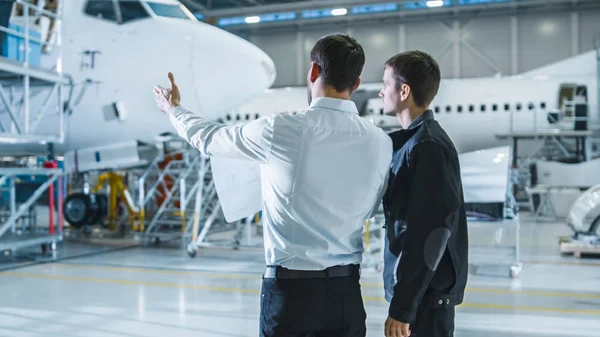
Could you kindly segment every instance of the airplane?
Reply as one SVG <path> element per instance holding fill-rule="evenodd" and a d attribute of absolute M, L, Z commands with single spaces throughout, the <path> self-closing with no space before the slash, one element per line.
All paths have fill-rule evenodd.
<path fill-rule="evenodd" d="M 596 61 L 596 51 L 591 51 L 514 76 L 476 78 L 442 79 L 438 94 L 429 106 L 435 113 L 435 117 L 446 130 L 460 153 L 501 146 L 510 144 L 505 140 L 496 139 L 496 134 L 514 131 L 530 131 L 536 129 L 557 129 L 556 123 L 550 123 L 548 114 L 564 109 L 563 103 L 567 100 L 575 100 L 579 98 L 574 93 L 581 92 L 587 101 L 590 123 L 597 123 L 599 119 L 597 114 L 591 114 L 598 111 L 598 81 L 595 67 Z M 285 87 L 287 88 L 268 89 L 261 95 L 220 118 L 225 122 L 234 123 L 267 115 L 276 112 L 285 112 L 296 113 L 305 110 L 308 106 L 305 87 Z M 367 83 L 362 85 L 351 95 L 362 115 L 387 131 L 400 128 L 397 118 L 383 115 L 383 100 L 377 96 L 382 87 L 382 83 Z"/>
<path fill-rule="evenodd" d="M 115 164 L 124 164 L 116 152 L 127 149 L 136 152 L 137 144 L 153 143 L 157 136 L 174 131 L 167 117 L 157 110 L 152 91 L 153 84 L 168 84 L 167 73 L 173 72 L 182 93 L 182 104 L 196 112 L 204 112 L 208 118 L 215 118 L 256 96 L 272 85 L 276 75 L 275 65 L 268 55 L 250 42 L 209 24 L 201 22 L 178 0 L 105 0 L 101 1 L 71 0 L 48 0 L 57 4 L 63 18 L 62 22 L 53 23 L 41 39 L 46 40 L 62 27 L 61 46 L 49 50 L 44 47 L 39 67 L 63 72 L 69 83 L 62 96 L 65 100 L 66 133 L 64 139 L 53 144 L 56 154 L 65 154 L 66 171 L 78 171 L 78 161 L 84 164 L 80 171 L 91 169 L 106 169 Z M 40 144 L 2 144 L 4 156 L 10 154 L 45 153 L 45 141 Z M 59 130 L 54 121 L 56 117 L 49 114 L 40 120 L 36 132 L 46 135 L 58 134 Z M 31 87 L 31 112 L 42 106 L 47 95 L 39 94 L 46 89 Z M 8 115 L 0 103 L 0 119 L 9 125 Z M 13 14 L 12 23 L 24 19 Z M 62 54 L 61 62 L 57 62 L 58 53 Z"/>

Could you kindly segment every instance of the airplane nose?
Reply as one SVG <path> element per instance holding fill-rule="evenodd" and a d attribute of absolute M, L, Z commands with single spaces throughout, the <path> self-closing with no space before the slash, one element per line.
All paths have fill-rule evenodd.
<path fill-rule="evenodd" d="M 205 29 L 210 30 L 210 35 L 205 30 L 203 34 L 196 36 L 192 49 L 192 67 L 196 80 L 196 89 L 200 106 L 210 115 L 210 111 L 223 110 L 223 108 L 234 109 L 256 96 L 262 93 L 272 85 L 276 76 L 276 70 L 273 60 L 263 51 L 251 43 L 239 37 L 215 27 L 206 25 Z M 217 90 L 222 92 L 217 95 L 209 95 Z M 225 101 L 223 93 L 228 94 Z M 215 118 L 220 116 L 209 116 Z"/>

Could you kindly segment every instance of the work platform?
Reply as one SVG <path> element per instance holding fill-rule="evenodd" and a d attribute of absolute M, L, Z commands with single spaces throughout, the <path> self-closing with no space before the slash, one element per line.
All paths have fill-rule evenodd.
<path fill-rule="evenodd" d="M 40 67 L 32 66 L 25 67 L 23 63 L 1 56 L 0 57 L 0 82 L 4 85 L 16 84 L 21 81 L 20 77 L 27 75 L 30 77 L 30 86 L 41 85 L 46 86 L 50 84 L 61 83 L 66 85 L 69 84 L 68 79 L 64 77 L 64 75 L 51 69 L 45 69 Z"/>
<path fill-rule="evenodd" d="M 593 132 L 590 130 L 572 130 L 550 129 L 544 130 L 520 131 L 515 132 L 501 133 L 496 134 L 497 138 L 502 140 L 507 139 L 511 139 L 513 148 L 513 167 L 517 167 L 518 153 L 518 143 L 522 140 L 536 140 L 540 142 L 532 153 L 528 155 L 528 159 L 534 157 L 544 146 L 546 141 L 550 141 L 555 144 L 558 148 L 565 156 L 572 155 L 559 140 L 564 139 L 575 139 L 576 143 L 575 155 L 580 157 L 584 160 L 590 160 L 592 156 L 592 148 L 591 150 Z"/>
<path fill-rule="evenodd" d="M 61 30 L 59 22 L 61 21 L 61 6 L 56 13 L 40 8 L 36 5 L 23 0 L 16 0 L 14 4 L 26 8 L 21 15 L 15 14 L 14 6 L 9 27 L 0 26 L 0 31 L 5 32 L 12 43 L 7 43 L 8 53 L 0 57 L 0 144 L 5 148 L 11 144 L 16 144 L 21 149 L 22 144 L 60 144 L 64 142 L 65 136 L 64 105 L 62 91 L 64 85 L 69 85 L 69 80 L 61 73 L 62 55 L 60 43 Z M 41 29 L 37 22 L 53 20 L 55 24 L 49 33 L 58 43 L 52 42 L 39 34 Z M 44 133 L 37 128 L 44 124 Z M 53 50 L 51 54 L 41 50 Z"/>

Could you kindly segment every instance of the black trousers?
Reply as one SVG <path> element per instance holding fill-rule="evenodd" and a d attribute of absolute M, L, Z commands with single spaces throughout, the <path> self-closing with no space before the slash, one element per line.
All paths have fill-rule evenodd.
<path fill-rule="evenodd" d="M 358 275 L 348 277 L 338 277 L 314 279 L 263 279 L 261 297 L 260 322 L 260 337 L 266 337 L 339 337 L 366 337 L 366 314 L 362 298 Z"/>
<path fill-rule="evenodd" d="M 411 337 L 453 337 L 455 325 L 454 323 L 455 317 L 455 307 L 450 307 L 448 308 L 441 308 L 421 309 L 417 314 L 416 320 L 410 327 L 411 333 Z"/>

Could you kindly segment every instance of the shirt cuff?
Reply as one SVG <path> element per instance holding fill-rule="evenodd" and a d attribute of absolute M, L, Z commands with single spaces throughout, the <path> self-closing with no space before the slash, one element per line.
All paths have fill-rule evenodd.
<path fill-rule="evenodd" d="M 180 105 L 174 107 L 173 106 L 168 109 L 168 114 L 175 116 L 177 116 L 184 112 L 186 110 Z"/>
<path fill-rule="evenodd" d="M 397 321 L 409 324 L 413 324 L 416 318 L 416 312 L 397 308 L 390 306 L 389 311 L 389 317 Z"/>

